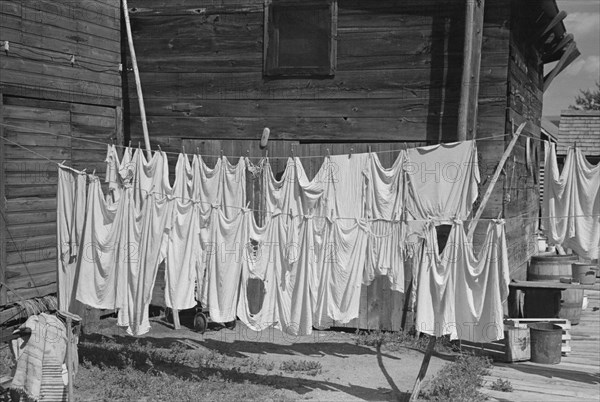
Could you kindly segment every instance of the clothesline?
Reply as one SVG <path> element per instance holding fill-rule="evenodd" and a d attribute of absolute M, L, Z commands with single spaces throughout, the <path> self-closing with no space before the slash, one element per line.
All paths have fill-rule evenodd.
<path fill-rule="evenodd" d="M 26 150 L 50 162 L 62 167 L 70 169 L 80 174 L 86 174 L 92 179 L 100 179 L 97 175 L 84 172 L 86 169 L 82 171 L 72 168 L 50 159 L 24 146 L 2 136 L 2 139 Z M 295 217 L 301 217 L 305 218 L 310 217 L 318 219 L 329 219 L 330 217 L 326 216 L 304 215 L 293 215 L 286 212 L 270 213 L 264 210 L 240 207 L 230 206 L 228 208 L 243 210 L 251 212 L 256 212 L 274 215 L 281 215 L 288 216 L 293 219 Z M 176 196 L 167 196 L 175 199 L 180 199 L 185 202 L 201 203 L 212 207 L 213 205 L 209 203 L 188 198 Z M 539 217 L 523 217 L 522 216 L 502 218 L 505 220 L 513 220 L 517 219 L 528 220 L 539 220 Z M 548 218 L 569 218 L 589 216 L 600 216 L 600 215 L 566 215 L 564 216 L 552 216 Z M 382 221 L 394 223 L 395 222 L 406 222 L 408 221 L 377 219 L 365 219 L 366 222 Z M 158 195 L 164 197 L 168 197 L 164 194 L 141 189 L 141 191 L 154 195 Z M 428 219 L 410 219 L 409 222 L 426 222 L 431 221 Z M 335 217 L 335 219 L 356 221 L 356 218 L 340 217 Z M 476 221 L 490 221 L 498 218 L 480 218 Z"/>
<path fill-rule="evenodd" d="M 45 134 L 60 137 L 72 139 L 73 137 L 69 135 L 54 133 L 41 130 L 28 129 L 28 131 L 40 134 Z M 485 137 L 472 139 L 475 141 L 480 141 L 506 137 L 512 134 L 506 133 L 500 133 Z M 378 154 L 400 152 L 409 148 L 406 146 L 403 148 L 387 150 L 382 150 L 374 152 Z M 106 146 L 110 144 L 104 142 L 81 138 L 76 138 L 76 140 Z M 308 156 L 295 156 L 300 159 L 305 159 L 324 158 L 331 155 L 312 155 Z M 19 129 L 23 127 L 8 124 L 6 123 L 0 123 L 0 126 Z M 159 151 L 169 155 L 178 155 L 182 152 L 162 151 L 159 146 Z M 291 156 L 269 156 L 269 159 L 287 159 Z M 521 134 L 522 137 L 542 141 L 542 139 Z M 209 157 L 214 157 L 218 158 L 223 155 L 202 154 L 202 156 Z M 117 144 L 111 144 L 122 149 L 131 148 L 128 146 Z M 250 159 L 261 159 L 265 156 L 245 156 Z M 451 143 L 461 142 L 459 141 L 452 141 Z M 449 143 L 439 143 L 439 145 L 447 144 Z"/>

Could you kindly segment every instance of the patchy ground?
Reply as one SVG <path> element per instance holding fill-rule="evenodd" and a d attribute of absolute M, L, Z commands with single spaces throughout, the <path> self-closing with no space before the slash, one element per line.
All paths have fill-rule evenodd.
<path fill-rule="evenodd" d="M 131 337 L 116 326 L 114 318 L 100 321 L 91 334 L 82 338 L 80 346 L 80 357 L 85 361 L 74 383 L 79 400 L 118 399 L 164 400 L 160 387 L 152 384 L 163 383 L 162 388 L 175 389 L 181 394 L 169 396 L 179 400 L 194 399 L 227 400 L 237 399 L 286 400 L 310 399 L 319 400 L 397 400 L 406 396 L 412 389 L 423 355 L 417 343 L 403 347 L 377 346 L 377 340 L 341 331 L 315 331 L 312 336 L 293 337 L 273 329 L 257 332 L 250 330 L 240 323 L 232 330 L 213 325 L 203 336 L 186 328 L 176 331 L 160 319 L 153 319 L 151 332 L 142 337 Z M 431 378 L 451 356 L 439 354 L 431 360 L 427 378 Z M 103 378 L 104 375 L 120 377 L 119 387 L 128 391 L 106 390 L 103 384 L 112 384 L 119 378 Z M 136 371 L 148 374 L 136 376 Z"/>

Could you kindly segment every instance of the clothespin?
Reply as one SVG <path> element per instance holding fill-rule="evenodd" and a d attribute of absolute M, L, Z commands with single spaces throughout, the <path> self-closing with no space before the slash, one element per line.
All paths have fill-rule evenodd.
<path fill-rule="evenodd" d="M 269 159 L 268 158 L 268 154 L 269 152 L 267 148 L 265 151 L 265 158 Z"/>
<path fill-rule="evenodd" d="M 407 150 L 408 148 L 408 146 L 406 142 L 404 142 L 404 149 Z"/>
<path fill-rule="evenodd" d="M 292 144 L 290 147 L 290 154 L 291 158 L 294 158 L 294 148 Z"/>
<path fill-rule="evenodd" d="M 197 154 L 200 155 L 200 148 L 198 147 L 196 147 Z"/>
<path fill-rule="evenodd" d="M 372 148 L 370 144 L 368 147 L 368 152 L 371 153 L 372 152 Z"/>
<path fill-rule="evenodd" d="M 61 163 L 61 165 L 64 165 L 66 162 L 66 160 L 63 160 Z"/>
<path fill-rule="evenodd" d="M 248 149 L 247 148 L 246 153 L 247 158 L 251 157 L 250 156 L 250 150 Z"/>
<path fill-rule="evenodd" d="M 185 146 L 182 145 L 182 152 L 185 156 L 186 153 L 185 150 Z"/>
<path fill-rule="evenodd" d="M 352 152 L 353 154 L 354 149 L 355 148 L 351 147 L 349 153 L 348 158 L 351 158 L 352 156 Z"/>
<path fill-rule="evenodd" d="M 130 149 L 131 147 L 132 141 L 130 139 L 128 146 Z"/>
<path fill-rule="evenodd" d="M 94 169 L 92 175 L 93 176 L 95 176 L 96 173 L 96 169 Z"/>
<path fill-rule="evenodd" d="M 574 150 L 577 151 L 577 144 L 578 143 L 574 142 Z"/>
<path fill-rule="evenodd" d="M 224 155 L 222 148 L 220 151 L 220 158 L 223 159 L 223 155 Z"/>
<path fill-rule="evenodd" d="M 162 152 L 161 146 L 157 144 L 157 146 L 160 152 Z"/>
<path fill-rule="evenodd" d="M 72 67 L 74 66 L 75 62 L 75 55 L 71 55 L 70 62 Z"/>
<path fill-rule="evenodd" d="M 329 148 L 326 148 L 327 156 L 328 157 L 330 158 L 331 157 L 330 150 Z"/>
<path fill-rule="evenodd" d="M 3 45 L 3 49 L 6 53 L 8 55 L 10 45 L 9 47 L 9 41 L 7 40 L 5 41 L 4 41 Z"/>
<path fill-rule="evenodd" d="M 141 143 L 142 142 L 138 141 L 138 149 L 141 149 Z"/>

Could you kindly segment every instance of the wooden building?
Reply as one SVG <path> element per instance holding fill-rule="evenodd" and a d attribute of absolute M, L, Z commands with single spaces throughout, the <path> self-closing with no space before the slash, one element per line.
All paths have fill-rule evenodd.
<path fill-rule="evenodd" d="M 199 150 L 201 154 L 258 157 L 264 154 L 257 148 L 263 127 L 270 127 L 269 157 L 286 157 L 293 153 L 301 156 L 356 152 L 377 151 L 459 140 L 458 126 L 462 88 L 465 35 L 465 2 L 437 0 L 413 1 L 382 1 L 348 0 L 303 2 L 250 0 L 130 0 L 129 9 L 152 143 L 170 151 Z M 485 11 L 474 34 L 476 51 L 480 45 L 479 94 L 469 102 L 469 111 L 477 107 L 476 124 L 470 124 L 466 138 L 495 138 L 479 141 L 483 193 L 511 137 L 500 136 L 527 120 L 524 135 L 539 138 L 543 91 L 554 77 L 578 55 L 572 35 L 567 35 L 555 1 L 486 0 L 477 2 Z M 512 277 L 525 279 L 527 259 L 535 252 L 539 194 L 537 171 L 527 166 L 526 139 L 520 138 L 483 214 L 483 218 L 520 217 L 524 220 L 507 220 L 507 229 Z M 383 279 L 363 288 L 360 320 L 349 325 L 364 328 L 400 329 L 405 318 L 405 296 L 391 291 Z M 141 142 L 142 131 L 134 79 L 129 73 L 124 104 L 126 111 L 125 136 Z M 314 174 L 323 160 L 319 158 L 306 161 L 307 174 Z M 558 60 L 557 68 L 544 78 L 543 65 Z M 398 154 L 381 154 L 388 167 Z M 475 239 L 483 238 L 485 225 L 478 225 Z M 534 158 L 539 157 L 539 141 L 533 141 Z M 283 171 L 284 160 L 271 161 Z"/>
<path fill-rule="evenodd" d="M 0 147 L 0 306 L 21 300 L 56 293 L 56 207 L 57 163 L 64 162 L 71 167 L 104 170 L 103 161 L 107 146 L 85 141 L 89 139 L 102 143 L 116 141 L 122 124 L 121 48 L 120 0 L 39 0 L 23 1 L 1 0 L 0 5 L 0 133 L 3 138 Z M 35 150 L 34 154 L 16 144 Z"/>
<path fill-rule="evenodd" d="M 483 194 L 511 136 L 507 134 L 526 121 L 525 135 L 539 139 L 543 90 L 578 54 L 572 35 L 567 35 L 555 0 L 379 0 L 129 0 L 129 10 L 152 147 L 174 152 L 183 150 L 209 155 L 260 157 L 259 140 L 264 127 L 271 129 L 268 151 L 276 171 L 284 170 L 287 155 L 308 156 L 386 150 L 478 138 Z M 2 40 L 9 39 L 11 50 L 2 56 L 3 121 L 32 128 L 21 133 L 4 126 L 4 135 L 26 141 L 54 160 L 103 161 L 102 153 L 83 145 L 78 137 L 87 136 L 106 142 L 119 134 L 122 101 L 124 142 L 143 143 L 141 118 L 131 60 L 126 45 L 121 49 L 120 38 L 125 36 L 118 19 L 118 0 L 80 1 L 67 12 L 56 2 L 41 0 L 32 18 L 22 2 L 2 1 Z M 37 296 L 21 259 L 28 259 L 27 268 L 38 267 L 36 283 L 43 284 L 42 293 L 53 291 L 54 216 L 55 168 L 48 169 L 48 184 L 27 183 L 16 177 L 22 169 L 12 163 L 33 164 L 25 152 L 2 143 L 6 179 L 1 190 L 7 194 L 8 231 L 17 241 L 4 240 L 9 266 L 1 272 L 23 297 Z M 524 279 L 526 262 L 534 251 L 536 222 L 539 200 L 536 169 L 528 169 L 526 138 L 520 138 L 484 211 L 483 218 L 524 217 L 507 223 L 512 277 Z M 377 280 L 362 292 L 361 317 L 348 325 L 364 328 L 399 329 L 407 319 L 405 295 L 391 291 L 385 280 Z M 55 58 L 35 61 L 14 56 L 12 51 L 25 54 L 30 47 Z M 33 130 L 38 128 L 68 133 L 70 138 L 36 137 Z M 315 175 L 323 160 L 315 157 L 304 164 L 309 175 Z M 76 54 L 75 61 L 94 69 L 75 68 L 61 58 Z M 381 154 L 383 163 L 389 166 L 398 153 Z M 558 61 L 551 73 L 544 77 L 543 64 Z M 484 225 L 478 225 L 475 239 L 483 238 Z M 122 62 L 122 77 L 112 68 Z M 539 157 L 539 143 L 534 141 L 534 156 Z M 252 197 L 253 207 L 260 207 L 258 198 Z M 51 254 L 41 259 L 40 249 Z"/>

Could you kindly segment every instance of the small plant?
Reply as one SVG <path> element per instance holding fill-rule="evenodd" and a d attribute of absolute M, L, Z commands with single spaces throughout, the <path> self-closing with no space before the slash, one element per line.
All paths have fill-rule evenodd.
<path fill-rule="evenodd" d="M 355 341 L 357 345 L 381 347 L 393 351 L 403 348 L 411 348 L 421 350 L 425 350 L 427 343 L 427 338 L 421 338 L 412 333 L 402 332 L 386 332 L 378 330 L 376 331 L 359 331 Z"/>
<path fill-rule="evenodd" d="M 320 362 L 314 361 L 305 360 L 299 361 L 293 360 L 289 360 L 281 363 L 280 368 L 282 371 L 291 372 L 302 372 L 309 375 L 314 376 L 318 375 L 322 370 L 322 366 Z"/>
<path fill-rule="evenodd" d="M 497 380 L 493 383 L 492 383 L 490 387 L 492 390 L 504 392 L 513 392 L 513 389 L 514 390 L 510 381 L 501 379 L 502 378 L 497 378 Z"/>
<path fill-rule="evenodd" d="M 440 374 L 433 378 L 429 390 L 420 396 L 432 401 L 462 401 L 467 402 L 484 400 L 485 396 L 481 394 L 478 390 L 484 383 L 483 376 L 488 375 L 490 371 L 491 364 L 488 358 L 470 355 L 459 355 L 455 361 L 447 364 L 440 370 Z"/>

